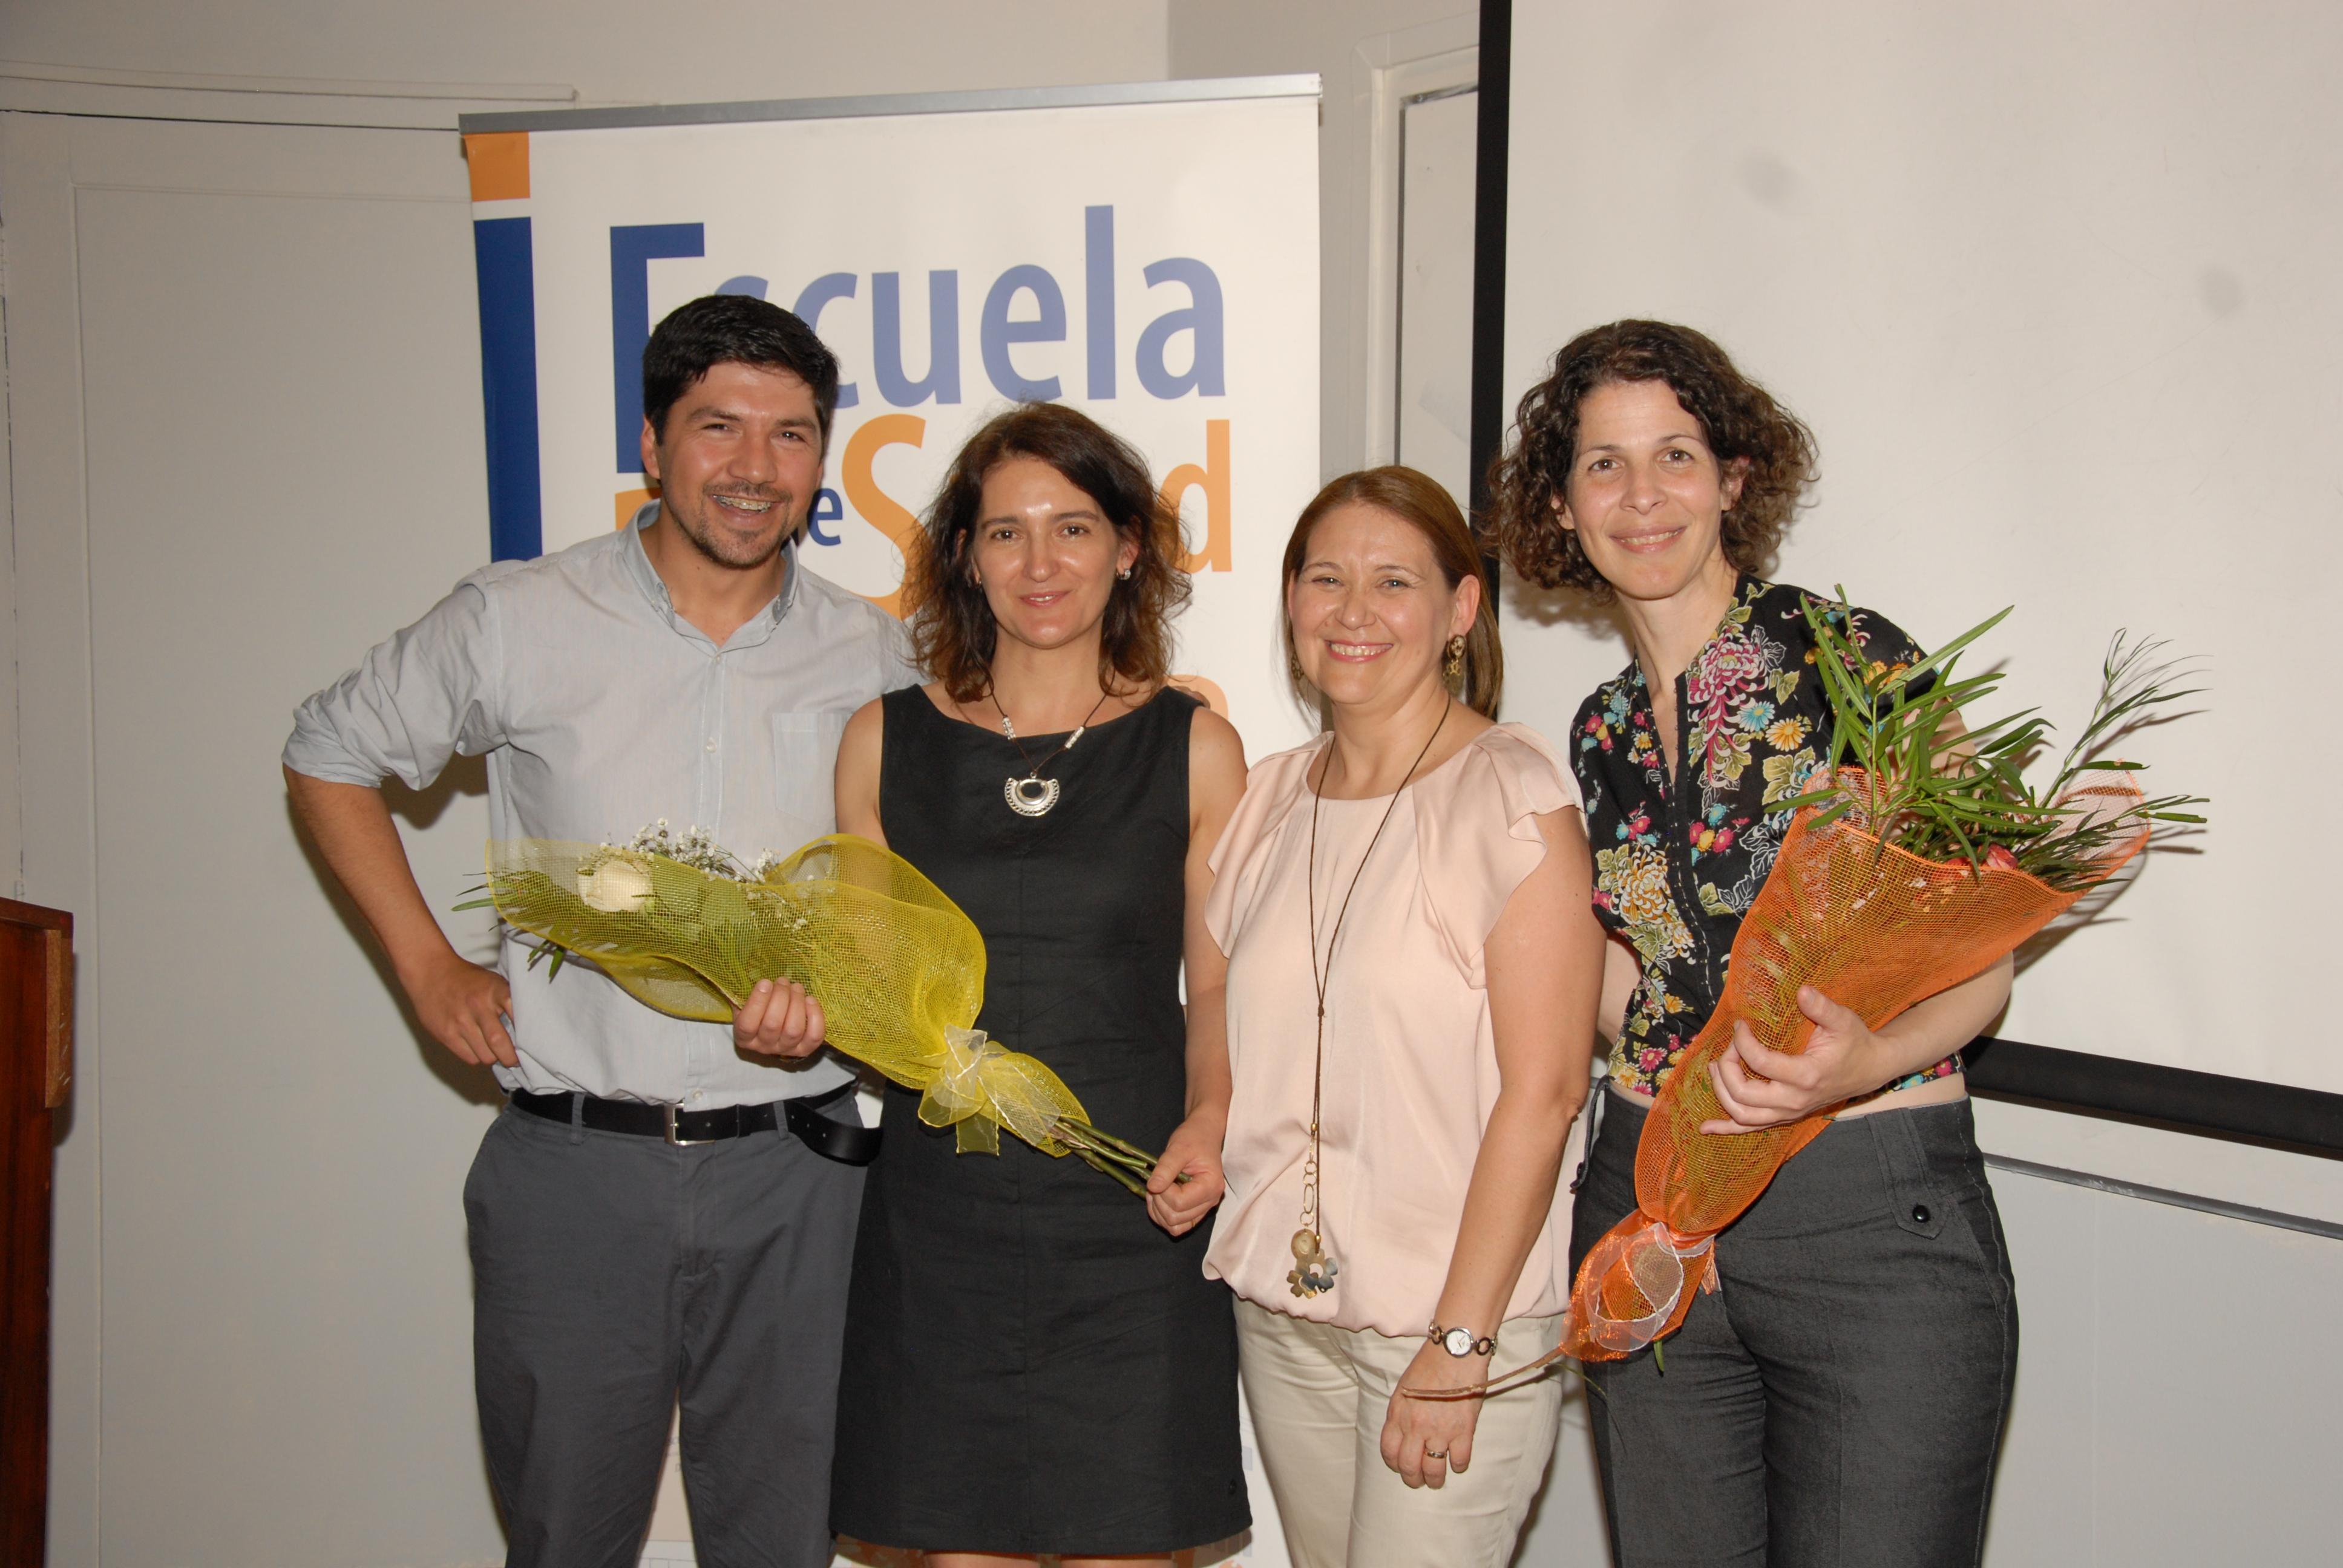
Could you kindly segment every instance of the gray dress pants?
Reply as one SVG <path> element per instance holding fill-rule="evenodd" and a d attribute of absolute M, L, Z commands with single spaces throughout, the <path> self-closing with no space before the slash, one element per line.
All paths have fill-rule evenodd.
<path fill-rule="evenodd" d="M 632 1568 L 649 1528 L 671 1415 L 679 1397 L 681 1462 L 699 1562 L 708 1568 L 824 1568 L 833 1558 L 828 1516 L 833 1424 L 845 1299 L 863 1172 L 821 1157 L 785 1130 L 695 1145 L 567 1126 L 508 1107 L 486 1135 L 464 1189 L 475 1281 L 476 1388 L 488 1470 L 508 1527 L 509 1568 Z"/>
<path fill-rule="evenodd" d="M 1717 1239 L 1719 1293 L 1698 1296 L 1679 1332 L 1622 1361 L 1588 1363 L 1589 1406 L 1615 1568 L 1972 1568 L 1980 1561 L 1985 1516 L 2016 1364 L 2017 1328 L 2014 1284 L 2000 1225 L 1966 1102 L 1878 1112 L 1835 1123 L 1787 1161 L 1758 1201 Z M 1602 1121 L 1574 1204 L 1572 1265 L 1634 1206 L 1634 1156 L 1646 1114 L 1604 1089 Z"/>

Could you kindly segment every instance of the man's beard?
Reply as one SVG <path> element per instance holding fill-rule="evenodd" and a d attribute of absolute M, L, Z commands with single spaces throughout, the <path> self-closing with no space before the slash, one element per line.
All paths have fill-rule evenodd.
<path fill-rule="evenodd" d="M 797 529 L 789 521 L 792 498 L 784 492 L 726 492 L 732 499 L 771 500 L 772 506 L 766 518 L 780 517 L 783 524 L 768 540 L 755 541 L 743 540 L 710 526 L 709 521 L 689 519 L 680 508 L 670 508 L 682 535 L 695 549 L 714 564 L 732 569 L 751 569 L 769 562 Z M 703 493 L 702 520 L 721 516 L 721 503 Z"/>

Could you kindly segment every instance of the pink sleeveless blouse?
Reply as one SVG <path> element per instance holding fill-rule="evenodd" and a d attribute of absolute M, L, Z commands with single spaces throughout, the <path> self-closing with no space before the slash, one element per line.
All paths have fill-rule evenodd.
<path fill-rule="evenodd" d="M 1359 877 L 1332 957 L 1323 1049 L 1322 1234 L 1340 1270 L 1332 1291 L 1303 1300 L 1289 1291 L 1312 1098 L 1316 999 L 1312 972 L 1309 769 L 1332 737 L 1262 760 L 1211 860 L 1217 878 L 1205 910 L 1206 927 L 1230 960 L 1226 997 L 1233 1090 L 1223 1157 L 1228 1186 L 1203 1269 L 1256 1304 L 1302 1318 L 1395 1336 L 1421 1335 L 1431 1322 L 1446 1274 L 1478 1146 L 1500 1087 L 1482 950 L 1508 899 L 1545 856 L 1534 816 L 1577 805 L 1564 766 L 1543 738 L 1521 725 L 1498 725 L 1409 786 L 1363 870 L 1360 860 L 1392 798 L 1319 803 L 1315 884 L 1319 965 L 1353 875 Z M 1526 1261 L 1505 1316 L 1548 1316 L 1566 1305 L 1570 1195 L 1559 1187 L 1545 1226 Z"/>

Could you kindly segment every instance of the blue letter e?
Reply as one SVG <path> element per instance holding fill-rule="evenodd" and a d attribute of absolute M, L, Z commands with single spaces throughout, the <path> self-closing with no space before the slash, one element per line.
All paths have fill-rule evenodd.
<path fill-rule="evenodd" d="M 1014 265 L 1001 275 L 988 294 L 981 317 L 980 343 L 985 369 L 994 387 L 1004 396 L 1023 401 L 1052 401 L 1060 396 L 1061 383 L 1056 376 L 1032 380 L 1020 375 L 1011 357 L 1011 346 L 1015 343 L 1063 341 L 1066 336 L 1067 316 L 1062 292 L 1051 274 L 1038 265 Z M 1030 291 L 1035 297 L 1036 318 L 1013 321 L 1009 314 L 1018 293 Z"/>

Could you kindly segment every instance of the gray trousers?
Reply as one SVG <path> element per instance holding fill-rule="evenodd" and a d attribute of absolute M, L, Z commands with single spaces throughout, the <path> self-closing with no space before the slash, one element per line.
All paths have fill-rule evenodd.
<path fill-rule="evenodd" d="M 508 1108 L 489 1128 L 464 1188 L 475 1282 L 476 1389 L 488 1470 L 508 1527 L 509 1568 L 632 1568 L 650 1523 L 670 1417 L 680 1399 L 681 1463 L 699 1563 L 709 1568 L 825 1568 L 832 1558 L 828 1507 L 840 1348 L 862 1171 L 822 1158 L 785 1130 L 683 1148 L 652 1138 L 571 1128 Z"/>
<path fill-rule="evenodd" d="M 2016 1364 L 2017 1329 L 2013 1277 L 1966 1102 L 1871 1114 L 1834 1124 L 1784 1166 L 1757 1202 L 1719 1237 L 1715 1255 L 1722 1292 L 1698 1296 L 1679 1332 L 1620 1362 L 1588 1363 L 1589 1411 L 1616 1568 L 1972 1568 L 1980 1561 L 1984 1523 Z M 1574 1205 L 1572 1264 L 1634 1206 L 1634 1155 L 1646 1113 L 1600 1090 L 1604 1116 Z"/>

